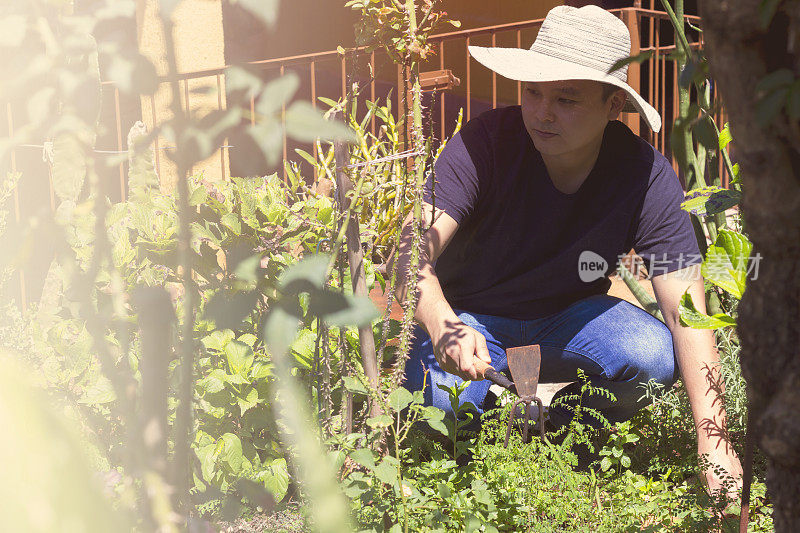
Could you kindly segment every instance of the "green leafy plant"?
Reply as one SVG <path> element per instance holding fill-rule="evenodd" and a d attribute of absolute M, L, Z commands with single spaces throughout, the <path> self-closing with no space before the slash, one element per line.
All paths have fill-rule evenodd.
<path fill-rule="evenodd" d="M 609 473 L 613 471 L 619 474 L 624 470 L 630 468 L 631 464 L 631 458 L 628 454 L 627 445 L 635 444 L 639 440 L 639 436 L 631 432 L 631 425 L 630 420 L 626 422 L 614 425 L 614 430 L 610 433 L 608 441 L 599 451 L 600 461 L 600 470 L 605 473 Z"/>
<path fill-rule="evenodd" d="M 448 393 L 448 399 L 454 416 L 446 418 L 444 422 L 447 429 L 447 436 L 452 444 L 453 459 L 457 459 L 467 452 L 469 445 L 469 441 L 465 441 L 459 440 L 459 431 L 471 424 L 474 418 L 475 407 L 470 402 L 460 403 L 460 396 L 470 383 L 461 381 L 450 386 L 439 384 L 438 388 Z"/>
<path fill-rule="evenodd" d="M 381 455 L 370 447 L 360 447 L 348 452 L 349 459 L 364 468 L 368 474 L 358 469 L 349 475 L 345 485 L 348 497 L 375 502 L 372 510 L 380 512 L 374 518 L 391 519 L 403 531 L 408 531 L 414 520 L 412 515 L 430 505 L 429 497 L 418 489 L 412 480 L 404 474 L 404 466 L 410 463 L 411 451 L 402 447 L 416 422 L 425 422 L 429 428 L 444 434 L 448 431 L 444 417 L 444 412 L 434 407 L 424 406 L 424 397 L 422 391 L 410 392 L 404 388 L 397 388 L 386 397 L 382 414 L 367 420 L 370 431 L 361 437 L 368 443 L 378 443 L 387 429 L 393 444 L 392 454 Z M 355 392 L 367 393 L 367 387 L 351 384 Z"/>

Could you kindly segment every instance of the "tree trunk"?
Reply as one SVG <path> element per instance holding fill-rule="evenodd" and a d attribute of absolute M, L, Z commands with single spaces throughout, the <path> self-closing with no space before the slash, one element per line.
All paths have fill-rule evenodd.
<path fill-rule="evenodd" d="M 800 129 L 797 122 L 790 119 L 785 106 L 765 126 L 759 119 L 757 85 L 766 75 L 780 69 L 788 69 L 800 78 L 800 1 L 784 0 L 766 29 L 761 26 L 759 8 L 762 0 L 701 0 L 700 6 L 712 75 L 717 82 L 729 116 L 735 145 L 735 155 L 742 169 L 744 196 L 741 207 L 747 233 L 754 244 L 754 252 L 762 255 L 756 279 L 752 274 L 739 308 L 739 334 L 742 342 L 741 361 L 747 388 L 757 444 L 768 458 L 767 486 L 773 500 L 775 528 L 779 532 L 800 531 L 800 165 Z"/>

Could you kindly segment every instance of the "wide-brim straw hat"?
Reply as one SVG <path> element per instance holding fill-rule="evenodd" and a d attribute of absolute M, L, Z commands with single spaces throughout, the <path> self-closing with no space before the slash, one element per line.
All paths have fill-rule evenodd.
<path fill-rule="evenodd" d="M 597 6 L 590 5 L 581 8 L 558 6 L 549 11 L 530 49 L 470 46 L 469 51 L 473 58 L 488 68 L 501 75 L 512 80 L 538 82 L 585 79 L 608 83 L 626 91 L 628 98 L 625 111 L 637 111 L 644 119 L 652 131 L 659 132 L 662 122 L 659 113 L 632 88 L 627 83 L 627 64 L 619 69 L 609 72 L 616 63 L 629 57 L 631 50 L 631 40 L 628 28 L 621 20 L 609 12 Z"/>

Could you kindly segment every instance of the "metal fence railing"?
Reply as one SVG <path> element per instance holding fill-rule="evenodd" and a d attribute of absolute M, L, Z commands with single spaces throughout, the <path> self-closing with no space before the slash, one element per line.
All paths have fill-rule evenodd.
<path fill-rule="evenodd" d="M 476 69 L 467 52 L 468 45 L 526 47 L 532 43 L 543 19 L 539 19 L 433 35 L 429 40 L 436 53 L 420 70 L 450 69 L 462 82 L 453 89 L 426 94 L 426 104 L 435 134 L 441 140 L 451 134 L 459 110 L 463 109 L 465 121 L 490 108 L 520 103 L 522 94 L 521 83 L 504 79 L 482 67 Z M 331 51 L 256 61 L 246 64 L 248 69 L 260 72 L 264 79 L 275 78 L 291 71 L 298 75 L 301 83 L 296 98 L 307 99 L 319 106 L 319 97 L 338 99 L 346 95 L 348 75 L 362 86 L 361 100 L 390 99 L 394 110 L 403 113 L 402 72 L 382 51 L 368 53 L 356 50 L 343 56 Z M 637 114 L 624 113 L 621 119 L 636 133 L 642 136 L 668 157 L 672 157 L 669 140 L 673 122 L 677 113 L 677 86 L 679 75 L 676 62 L 670 54 L 675 50 L 672 27 L 666 13 L 652 9 L 654 0 L 650 0 L 650 10 L 638 7 L 610 10 L 630 27 L 632 38 L 632 55 L 652 50 L 652 56 L 641 64 L 631 63 L 628 74 L 630 85 L 646 98 L 661 114 L 664 126 L 658 134 L 648 130 Z M 142 120 L 150 126 L 159 124 L 167 109 L 154 95 L 141 98 L 126 97 L 110 82 L 103 82 L 101 125 L 106 134 L 98 139 L 98 153 L 124 152 L 127 132 L 136 120 Z M 6 164 L 7 170 L 23 172 L 23 177 L 14 193 L 14 220 L 16 224 L 48 202 L 55 209 L 51 170 L 34 147 L 19 147 L 12 152 Z M 216 88 L 217 96 L 211 107 L 222 109 L 225 104 L 225 68 L 182 73 L 179 77 L 183 107 L 187 112 L 192 108 L 195 88 L 199 84 Z M 218 167 L 222 180 L 238 174 L 240 159 L 236 145 L 225 144 L 214 157 L 220 158 Z M 104 179 L 108 180 L 113 197 L 126 198 L 127 161 L 121 161 Z M 282 159 L 293 158 L 295 148 L 303 148 L 310 152 L 315 150 L 314 146 L 294 142 L 283 135 Z M 31 292 L 24 273 L 19 272 L 19 289 L 15 296 L 24 306 Z M 164 140 L 156 139 L 154 149 L 156 168 L 160 176 L 164 166 Z M 4 106 L 8 133 L 13 136 L 15 108 L 9 103 Z M 251 123 L 255 120 L 256 97 L 249 101 Z M 702 46 L 702 34 L 694 34 L 693 45 Z M 687 20 L 696 26 L 700 24 L 699 16 L 686 16 Z M 716 117 L 719 124 L 724 124 L 724 114 L 721 110 Z M 282 164 L 274 168 L 264 168 L 262 172 L 281 171 Z M 719 170 L 725 184 L 728 180 L 721 163 Z M 372 133 L 376 133 L 376 121 L 374 117 L 370 125 Z M 359 110 L 366 111 L 362 100 Z"/>

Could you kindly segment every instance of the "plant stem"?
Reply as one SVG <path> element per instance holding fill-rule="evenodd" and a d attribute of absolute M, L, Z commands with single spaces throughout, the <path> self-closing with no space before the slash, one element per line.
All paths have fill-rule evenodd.
<path fill-rule="evenodd" d="M 414 183 L 413 200 L 412 240 L 406 282 L 407 286 L 406 307 L 404 313 L 404 326 L 401 333 L 396 365 L 394 371 L 394 382 L 398 385 L 404 374 L 407 355 L 410 348 L 411 334 L 411 326 L 416 308 L 417 297 L 416 292 L 418 279 L 423 226 L 422 215 L 422 191 L 424 186 L 427 155 L 427 149 L 425 155 L 414 159 L 415 179 Z M 422 119 L 421 90 L 418 73 L 419 65 L 415 60 L 410 67 L 412 86 L 412 127 L 410 131 L 413 152 L 421 152 L 424 142 L 422 128 Z M 406 13 L 408 17 L 409 31 L 409 42 L 416 40 L 417 28 L 415 0 L 406 0 Z"/>
<path fill-rule="evenodd" d="M 670 19 L 675 29 L 677 37 L 683 50 L 687 56 L 692 52 L 688 41 L 685 35 L 684 26 L 684 17 L 683 0 L 676 0 L 676 11 L 673 10 L 668 0 L 661 0 L 662 4 Z"/>
<path fill-rule="evenodd" d="M 336 176 L 337 192 L 340 208 L 346 208 L 346 215 L 342 222 L 342 226 L 334 248 L 328 268 L 328 273 L 336 260 L 342 236 L 347 235 L 347 256 L 350 269 L 353 293 L 358 297 L 368 297 L 368 292 L 363 261 L 364 255 L 361 243 L 358 215 L 353 212 L 358 200 L 367 172 L 365 167 L 359 179 L 355 193 L 348 201 L 347 196 L 352 183 L 347 174 L 346 167 L 350 160 L 348 147 L 344 143 L 335 142 L 335 158 L 337 167 Z M 365 373 L 370 382 L 371 390 L 379 395 L 380 387 L 374 337 L 371 325 L 367 324 L 358 328 L 360 352 Z M 373 399 L 370 405 L 370 415 L 374 417 L 383 413 L 379 403 Z"/>
<path fill-rule="evenodd" d="M 177 168 L 177 202 L 179 223 L 178 234 L 178 254 L 183 290 L 181 336 L 179 345 L 180 369 L 179 399 L 176 416 L 174 481 L 178 503 L 187 517 L 190 510 L 189 490 L 191 486 L 191 474 L 190 451 L 192 439 L 192 407 L 194 383 L 194 324 L 195 288 L 192 276 L 191 238 L 188 173 L 191 163 L 182 156 L 180 137 L 187 127 L 188 117 L 182 109 L 179 85 L 177 78 L 178 72 L 174 32 L 174 24 L 171 19 L 162 17 L 171 92 L 171 109 L 179 143 L 173 157 Z"/>
<path fill-rule="evenodd" d="M 664 319 L 656 301 L 643 289 L 639 282 L 621 261 L 617 271 L 631 292 L 637 299 L 644 309 L 649 313 L 663 322 Z"/>

